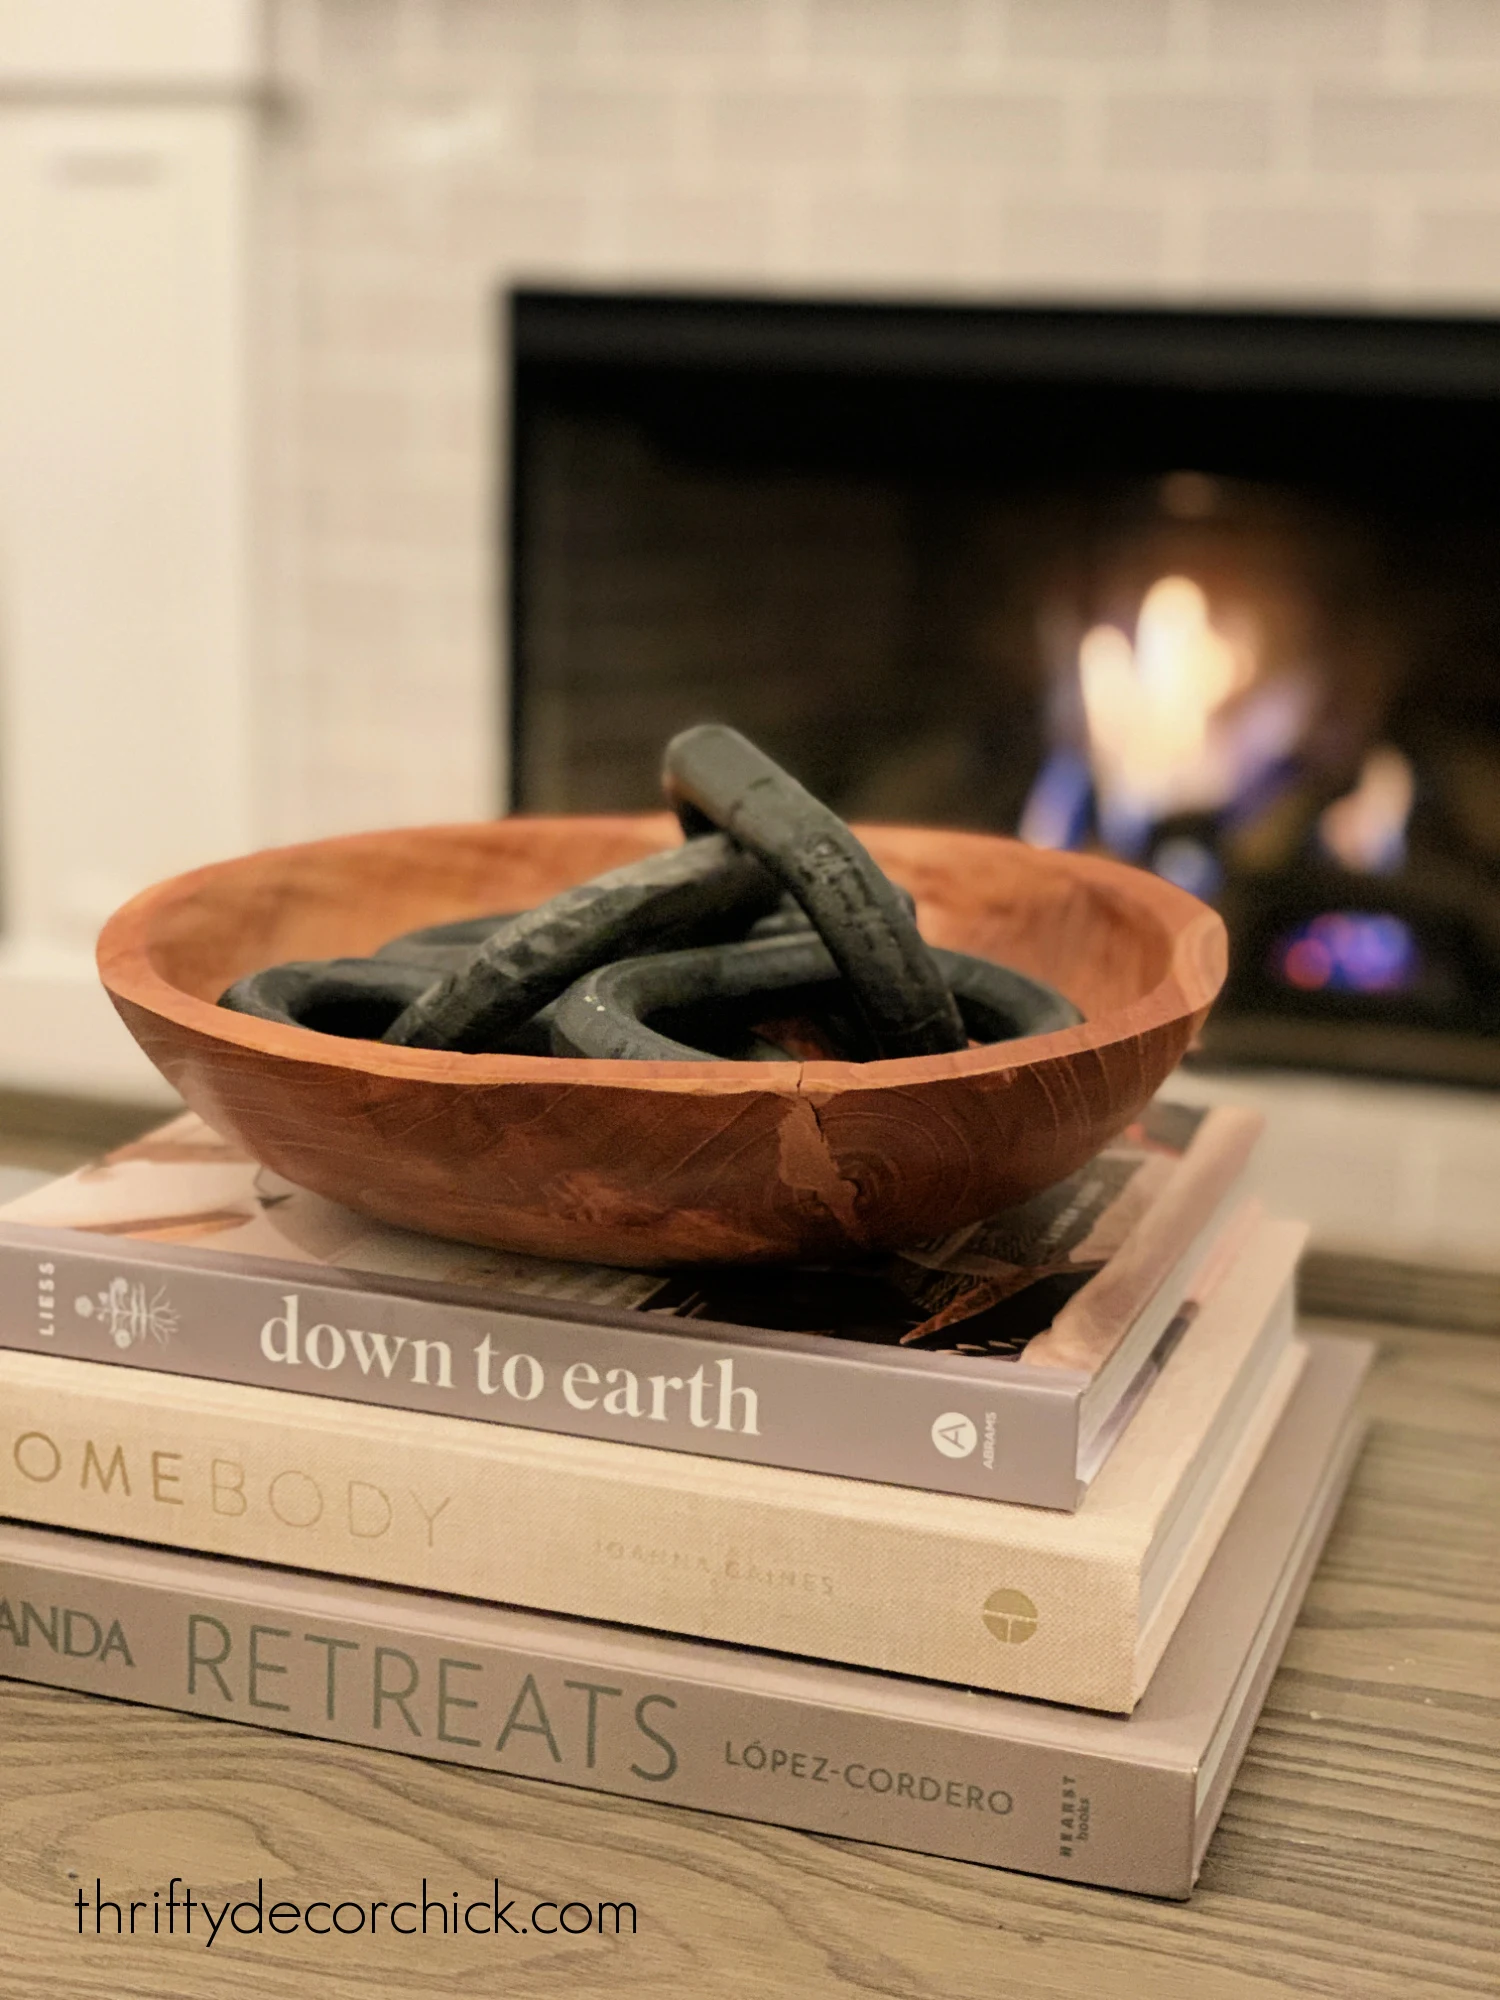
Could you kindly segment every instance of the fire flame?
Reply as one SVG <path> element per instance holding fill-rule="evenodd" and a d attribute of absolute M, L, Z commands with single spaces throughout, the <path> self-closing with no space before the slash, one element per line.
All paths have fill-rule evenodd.
<path fill-rule="evenodd" d="M 1254 679 L 1255 665 L 1211 625 L 1206 593 L 1187 576 L 1167 576 L 1152 584 L 1141 605 L 1134 644 L 1117 626 L 1099 625 L 1087 631 L 1079 650 L 1079 674 L 1092 763 L 1102 805 L 1110 815 L 1148 826 L 1173 812 L 1212 808 L 1224 802 L 1235 790 L 1232 747 L 1213 725 L 1216 714 Z"/>
<path fill-rule="evenodd" d="M 1206 593 L 1192 578 L 1173 574 L 1155 580 L 1141 602 L 1134 639 L 1116 625 L 1090 627 L 1079 645 L 1076 670 L 1085 741 L 1057 739 L 1034 783 L 1017 829 L 1024 840 L 1043 847 L 1072 847 L 1087 837 L 1091 800 L 1094 821 L 1105 846 L 1132 859 L 1144 855 L 1156 827 L 1174 815 L 1248 809 L 1272 787 L 1311 721 L 1315 682 L 1302 665 L 1287 663 L 1263 674 L 1254 624 L 1242 614 L 1228 632 L 1212 623 Z M 1207 895 L 1218 867 L 1208 850 L 1193 842 L 1190 888 Z M 1159 852 L 1174 857 L 1161 871 L 1181 879 L 1182 841 L 1167 840 Z"/>
<path fill-rule="evenodd" d="M 1362 873 L 1391 873 L 1404 864 L 1406 827 L 1414 800 L 1415 784 L 1412 766 L 1401 751 L 1389 745 L 1378 745 L 1365 755 L 1355 789 L 1328 806 L 1319 818 L 1319 835 L 1324 848 L 1347 869 Z"/>

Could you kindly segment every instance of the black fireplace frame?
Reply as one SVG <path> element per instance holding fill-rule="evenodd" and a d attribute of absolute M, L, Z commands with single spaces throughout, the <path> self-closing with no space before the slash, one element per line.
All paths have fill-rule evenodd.
<path fill-rule="evenodd" d="M 538 363 L 835 373 L 980 376 L 1001 374 L 1085 381 L 1120 378 L 1202 388 L 1264 388 L 1500 398 L 1500 322 L 1479 317 L 1160 307 L 826 300 L 674 293 L 618 293 L 520 288 L 504 295 L 506 337 L 516 370 Z"/>

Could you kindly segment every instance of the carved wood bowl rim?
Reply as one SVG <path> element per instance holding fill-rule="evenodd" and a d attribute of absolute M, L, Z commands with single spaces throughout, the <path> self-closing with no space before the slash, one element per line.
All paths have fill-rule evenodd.
<path fill-rule="evenodd" d="M 1115 1046 L 1205 1014 L 1222 986 L 1226 960 L 1225 930 L 1217 912 L 1153 874 L 1104 857 L 1028 847 L 1004 836 L 901 825 L 859 825 L 856 830 L 873 850 L 911 838 L 993 844 L 1008 860 L 1092 887 L 1106 899 L 1150 918 L 1168 944 L 1166 968 L 1157 982 L 1132 1000 L 1099 1012 L 1079 1026 L 943 1055 L 862 1062 L 650 1062 L 429 1051 L 339 1037 L 232 1012 L 166 979 L 154 961 L 173 920 L 205 893 L 253 869 L 287 876 L 304 860 L 374 852 L 393 843 L 472 846 L 489 829 L 583 832 L 590 828 L 629 839 L 637 834 L 642 855 L 679 838 L 675 819 L 659 814 L 512 816 L 488 822 L 458 822 L 342 835 L 245 854 L 162 880 L 116 910 L 101 932 L 97 956 L 101 980 L 130 1023 L 131 1006 L 212 1041 L 285 1062 L 347 1069 L 386 1079 L 481 1088 L 531 1083 L 664 1093 L 788 1095 L 896 1088 L 1000 1074 Z M 223 986 L 255 966 L 243 965 L 224 976 Z"/>

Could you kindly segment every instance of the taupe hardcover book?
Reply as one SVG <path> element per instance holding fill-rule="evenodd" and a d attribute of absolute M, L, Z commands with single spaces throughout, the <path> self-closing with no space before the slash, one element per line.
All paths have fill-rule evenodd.
<path fill-rule="evenodd" d="M 1137 1702 L 1274 1428 L 1303 1360 L 1290 1332 L 1301 1225 L 1261 1221 L 1208 1297 L 1079 1509 L 1071 1514 L 353 1403 L 0 1349 L 0 1515 L 658 1629 L 1123 1712 Z"/>
<path fill-rule="evenodd" d="M 1313 1338 L 1305 1373 L 1140 1706 L 1129 1720 L 700 1643 L 0 1523 L 0 1673 L 57 1686 L 779 1824 L 1159 1896 L 1187 1896 L 1358 1450 L 1353 1403 L 1372 1350 L 1362 1341 Z"/>
<path fill-rule="evenodd" d="M 853 1271 L 638 1273 L 503 1255 L 373 1224 L 266 1172 L 191 1116 L 0 1211 L 0 1345 L 802 1470 L 1072 1510 L 1197 1311 L 1224 1242 L 1249 1226 L 1238 1184 L 1261 1123 L 1253 1113 L 1156 1105 L 1084 1170 L 1032 1202 L 937 1242 Z"/>

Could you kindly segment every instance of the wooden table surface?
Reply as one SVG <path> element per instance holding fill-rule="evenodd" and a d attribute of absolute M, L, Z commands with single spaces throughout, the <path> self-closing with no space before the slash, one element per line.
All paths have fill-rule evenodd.
<path fill-rule="evenodd" d="M 102 1996 L 286 1996 L 291 2000 L 442 1994 L 553 1996 L 891 1996 L 893 2000 L 1260 2000 L 1295 1993 L 1375 1999 L 1500 1992 L 1500 1338 L 1389 1328 L 1369 1395 L 1371 1438 L 1190 1904 L 1167 1904 L 270 1733 L 0 1682 L 0 1995 L 31 2000 Z M 77 1935 L 76 1888 L 95 1879 L 144 1897 L 175 1873 L 220 1899 L 264 1878 L 268 1895 L 400 1894 L 417 1879 L 478 1895 L 497 1875 L 519 1899 L 633 1901 L 639 1912 L 635 1937 L 261 1938 L 95 1940 Z"/>

